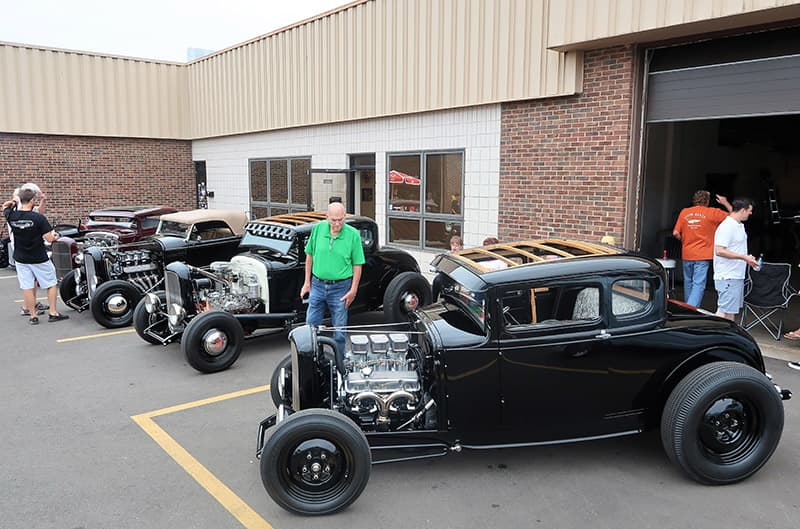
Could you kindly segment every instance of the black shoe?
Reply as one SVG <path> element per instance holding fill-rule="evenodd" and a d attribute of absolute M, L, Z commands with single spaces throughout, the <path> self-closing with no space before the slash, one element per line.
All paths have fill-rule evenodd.
<path fill-rule="evenodd" d="M 39 318 L 35 316 L 29 319 L 29 324 L 32 325 L 38 325 L 39 323 Z"/>
<path fill-rule="evenodd" d="M 59 314 L 55 314 L 57 315 L 50 314 L 48 318 L 48 322 L 55 322 L 64 320 L 69 319 L 69 315 Z"/>
<path fill-rule="evenodd" d="M 35 307 L 37 311 L 42 311 L 47 310 L 49 309 L 49 305 L 42 304 L 41 302 L 37 302 Z"/>

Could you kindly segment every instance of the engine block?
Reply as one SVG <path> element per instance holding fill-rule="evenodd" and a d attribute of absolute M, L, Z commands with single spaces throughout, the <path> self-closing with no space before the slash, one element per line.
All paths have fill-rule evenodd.
<path fill-rule="evenodd" d="M 343 399 L 350 413 L 356 416 L 364 423 L 373 423 L 378 430 L 387 430 L 390 425 L 405 419 L 416 409 L 416 405 L 421 402 L 422 390 L 416 356 L 410 351 L 408 335 L 400 333 L 387 334 L 355 335 L 350 336 L 350 348 L 345 357 L 346 375 L 343 379 Z"/>
<path fill-rule="evenodd" d="M 210 266 L 210 271 L 216 279 L 208 290 L 200 293 L 200 297 L 207 303 L 208 309 L 229 312 L 248 312 L 254 310 L 261 301 L 262 292 L 260 283 L 257 276 L 248 270 L 246 266 L 236 262 L 213 262 Z"/>

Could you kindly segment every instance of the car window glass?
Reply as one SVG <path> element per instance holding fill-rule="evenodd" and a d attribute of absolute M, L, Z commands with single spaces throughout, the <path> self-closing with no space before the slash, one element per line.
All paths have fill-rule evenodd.
<path fill-rule="evenodd" d="M 649 281 L 642 279 L 627 279 L 616 281 L 612 287 L 612 311 L 615 316 L 629 317 L 642 314 L 649 311 L 653 304 L 653 290 Z"/>
<path fill-rule="evenodd" d="M 162 220 L 159 226 L 158 233 L 164 235 L 174 236 L 182 238 L 186 238 L 187 235 L 191 227 L 186 224 L 173 221 L 166 221 Z"/>
<path fill-rule="evenodd" d="M 192 234 L 190 238 L 193 240 L 211 240 L 233 236 L 233 232 L 224 221 L 209 221 L 207 222 L 199 223 L 194 226 L 192 230 Z"/>
<path fill-rule="evenodd" d="M 158 226 L 159 220 L 159 216 L 151 216 L 149 217 L 145 217 L 140 219 L 141 227 L 144 229 L 154 228 Z"/>
<path fill-rule="evenodd" d="M 504 293 L 501 300 L 503 317 L 506 327 L 512 329 L 542 329 L 598 321 L 601 315 L 600 304 L 600 288 L 595 285 L 565 285 L 537 286 L 510 289 Z"/>
<path fill-rule="evenodd" d="M 373 232 L 368 228 L 362 228 L 359 230 L 362 241 L 362 245 L 365 251 L 372 249 L 375 242 L 373 236 Z"/>

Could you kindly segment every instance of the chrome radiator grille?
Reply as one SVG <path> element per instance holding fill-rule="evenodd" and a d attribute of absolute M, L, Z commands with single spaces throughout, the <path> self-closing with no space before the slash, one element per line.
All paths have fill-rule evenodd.
<path fill-rule="evenodd" d="M 73 269 L 72 257 L 69 243 L 56 241 L 51 244 L 51 258 L 56 270 L 56 275 L 59 280 Z"/>
<path fill-rule="evenodd" d="M 165 283 L 167 310 L 168 314 L 173 314 L 174 310 L 173 308 L 176 303 L 179 307 L 183 305 L 182 300 L 179 277 L 175 272 L 167 271 L 165 275 Z"/>
<path fill-rule="evenodd" d="M 84 261 L 86 277 L 87 287 L 87 294 L 89 299 L 93 299 L 92 298 L 97 287 L 97 278 L 95 265 L 95 261 L 90 256 L 86 255 L 86 259 Z"/>

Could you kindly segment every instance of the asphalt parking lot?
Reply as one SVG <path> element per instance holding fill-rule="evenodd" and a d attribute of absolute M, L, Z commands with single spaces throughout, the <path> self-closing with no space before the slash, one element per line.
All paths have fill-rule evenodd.
<path fill-rule="evenodd" d="M 669 463 L 655 434 L 591 443 L 498 451 L 469 452 L 438 459 L 373 467 L 370 482 L 358 501 L 340 514 L 318 518 L 295 517 L 276 506 L 264 492 L 254 451 L 258 422 L 273 411 L 265 386 L 275 365 L 289 349 L 282 333 L 252 339 L 232 370 L 205 376 L 188 367 L 176 344 L 166 347 L 146 345 L 130 328 L 112 332 L 97 325 L 89 313 L 78 314 L 60 305 L 71 320 L 32 327 L 19 314 L 21 295 L 12 271 L 0 268 L 0 331 L 3 342 L 0 388 L 3 449 L 0 453 L 0 529 L 268 528 L 285 529 L 334 527 L 363 528 L 667 528 L 800 528 L 800 425 L 797 399 L 785 402 L 786 424 L 780 447 L 765 468 L 744 483 L 725 487 L 695 485 Z M 783 361 L 768 358 L 768 367 L 779 383 L 800 393 L 800 372 L 789 370 Z"/>

